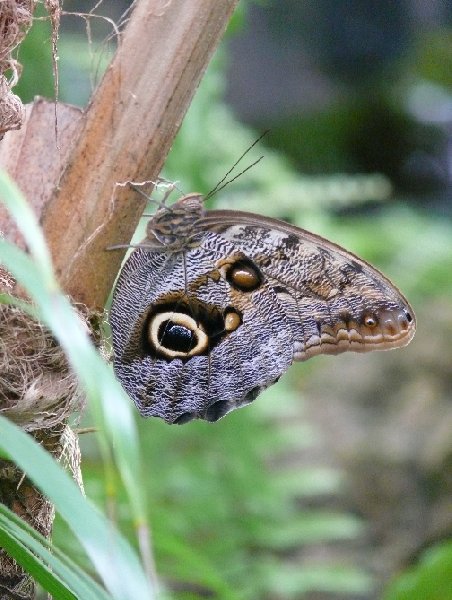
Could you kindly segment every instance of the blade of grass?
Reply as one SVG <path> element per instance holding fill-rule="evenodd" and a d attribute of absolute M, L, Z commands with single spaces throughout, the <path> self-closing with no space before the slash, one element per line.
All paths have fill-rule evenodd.
<path fill-rule="evenodd" d="M 87 394 L 99 434 L 100 446 L 107 461 L 110 454 L 109 438 L 112 444 L 116 460 L 132 509 L 139 530 L 147 529 L 144 496 L 140 486 L 142 466 L 138 445 L 138 438 L 131 410 L 131 405 L 109 369 L 94 349 L 67 299 L 59 291 L 58 285 L 54 277 L 49 257 L 42 234 L 32 212 L 17 188 L 5 174 L 0 174 L 0 196 L 16 221 L 30 248 L 31 258 L 4 239 L 0 239 L 0 253 L 1 261 L 28 292 L 37 305 L 41 320 L 51 329 L 65 351 Z M 126 581 L 130 579 L 130 574 L 126 577 L 122 577 L 117 588 L 128 587 Z M 136 578 L 143 583 L 140 573 Z"/>
<path fill-rule="evenodd" d="M 0 545 L 37 581 L 54 597 L 60 600 L 72 600 L 77 597 L 86 600 L 111 600 L 111 596 L 106 593 L 92 578 L 87 575 L 72 561 L 57 548 L 51 545 L 48 540 L 38 533 L 5 506 L 0 505 Z"/>
<path fill-rule="evenodd" d="M 152 598 L 151 591 L 140 564 L 132 548 L 96 508 L 83 496 L 75 483 L 40 445 L 35 442 L 32 438 L 6 419 L 0 416 L 0 447 L 5 454 L 19 466 L 42 492 L 54 503 L 55 507 L 84 547 L 113 598 L 118 599 Z"/>
<path fill-rule="evenodd" d="M 142 466 L 138 444 L 138 437 L 132 414 L 131 403 L 113 377 L 109 369 L 94 349 L 67 299 L 59 293 L 58 285 L 53 274 L 51 263 L 42 233 L 30 208 L 18 189 L 5 173 L 0 173 L 0 198 L 11 213 L 25 238 L 33 259 L 5 240 L 0 238 L 4 265 L 27 290 L 38 306 L 40 318 L 55 334 L 67 355 L 90 399 L 90 407 L 96 415 L 101 447 L 109 446 L 108 440 L 101 438 L 105 429 L 110 433 L 117 462 L 138 523 L 145 523 L 145 503 L 141 486 L 139 485 Z"/>

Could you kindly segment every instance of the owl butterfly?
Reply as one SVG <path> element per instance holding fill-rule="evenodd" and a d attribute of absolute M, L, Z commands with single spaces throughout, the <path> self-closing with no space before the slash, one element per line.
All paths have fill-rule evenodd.
<path fill-rule="evenodd" d="M 392 283 L 370 265 L 338 246 L 318 236 L 281 221 L 251 213 L 228 210 L 205 211 L 201 194 L 191 194 L 181 198 L 171 206 L 162 205 L 148 223 L 146 239 L 127 258 L 117 282 L 110 313 L 114 353 L 114 369 L 117 377 L 144 417 L 157 416 L 169 423 L 184 423 L 196 418 L 214 422 L 232 410 L 250 403 L 267 387 L 275 383 L 294 361 L 303 361 L 319 354 L 336 354 L 346 351 L 361 352 L 396 348 L 408 344 L 415 332 L 415 316 L 409 304 Z"/>

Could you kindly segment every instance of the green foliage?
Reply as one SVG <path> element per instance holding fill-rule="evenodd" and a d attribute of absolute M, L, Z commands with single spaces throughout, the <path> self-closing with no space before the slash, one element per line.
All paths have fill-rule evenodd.
<path fill-rule="evenodd" d="M 257 211 L 274 216 L 287 216 L 301 222 L 306 213 L 320 215 L 329 210 L 372 201 L 386 201 L 392 192 L 390 182 L 380 174 L 354 175 L 336 174 L 328 176 L 304 176 L 295 171 L 287 158 L 265 146 L 266 139 L 272 141 L 274 134 L 271 130 L 267 136 L 242 159 L 226 179 L 230 180 L 261 157 L 261 161 L 215 196 L 215 203 L 225 207 Z M 225 57 L 220 49 L 210 66 L 190 107 L 165 164 L 164 175 L 168 180 L 178 182 L 183 193 L 194 191 L 206 193 L 212 190 L 247 149 L 257 140 L 258 134 L 237 121 L 230 110 L 221 100 L 224 84 Z"/>
<path fill-rule="evenodd" d="M 36 19 L 18 49 L 17 57 L 23 68 L 18 84 L 14 89 L 14 93 L 18 95 L 24 103 L 31 102 L 36 95 L 40 95 L 46 97 L 53 97 L 54 93 L 54 83 L 52 65 L 52 53 L 50 41 L 51 37 L 51 28 L 49 20 L 40 20 Z M 43 16 L 44 12 L 38 3 L 35 16 Z"/>
<path fill-rule="evenodd" d="M 76 597 L 88 600 L 107 600 L 112 597 L 106 594 L 100 586 L 82 571 L 71 559 L 33 529 L 5 506 L 0 503 L 0 547 L 5 550 L 38 582 L 55 598 L 62 600 L 72 599 Z M 20 444 L 13 433 L 12 438 L 14 445 Z M 38 470 L 42 466 L 38 457 Z M 17 456 L 15 451 L 13 456 Z"/>
<path fill-rule="evenodd" d="M 422 78 L 451 89 L 452 87 L 452 77 L 450 69 L 452 62 L 452 28 L 444 28 L 434 31 L 425 32 L 420 37 L 411 67 Z"/>
<path fill-rule="evenodd" d="M 393 582 L 383 596 L 383 600 L 452 600 L 452 541 L 448 541 L 437 545 L 429 549 L 422 555 L 421 559 L 417 565 L 409 569 Z"/>
<path fill-rule="evenodd" d="M 298 597 L 305 590 L 333 588 L 336 575 L 339 589 L 346 589 L 350 594 L 368 590 L 372 583 L 365 574 L 346 564 L 303 568 L 299 560 L 286 560 L 285 555 L 323 540 L 351 540 L 362 532 L 362 524 L 353 516 L 323 511 L 302 509 L 303 500 L 317 494 L 331 495 L 338 491 L 342 481 L 335 470 L 294 467 L 290 458 L 301 453 L 317 439 L 300 417 L 300 396 L 292 391 L 289 380 L 269 389 L 254 406 L 236 412 L 215 424 L 195 422 L 183 427 L 170 427 L 157 420 L 141 421 L 139 425 L 147 475 L 142 481 L 149 499 L 149 512 L 159 574 L 178 589 L 200 588 L 219 598 L 251 599 L 272 594 L 277 582 L 284 597 Z M 85 483 L 88 491 L 99 487 L 100 466 L 88 458 L 84 463 Z M 116 513 L 122 515 L 121 528 L 129 531 L 131 526 L 124 498 L 120 498 Z M 280 424 L 281 416 L 293 422 L 291 426 Z M 323 585 L 312 573 L 323 573 Z M 174 592 L 174 598 L 185 597 Z"/>

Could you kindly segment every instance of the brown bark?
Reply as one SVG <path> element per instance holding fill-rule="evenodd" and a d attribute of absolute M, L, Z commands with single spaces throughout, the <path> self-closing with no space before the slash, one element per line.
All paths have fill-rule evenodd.
<path fill-rule="evenodd" d="M 54 507 L 48 500 L 18 468 L 10 461 L 0 460 L 0 502 L 5 505 L 42 535 L 49 538 L 51 534 L 54 517 Z M 25 571 L 4 551 L 0 548 L 0 600 L 32 600 L 35 596 L 35 583 Z M 56 428 L 34 433 L 33 437 L 58 460 L 63 451 L 61 440 L 64 427 L 60 426 Z"/>
<path fill-rule="evenodd" d="M 67 159 L 72 142 L 78 131 L 83 114 L 79 108 L 73 106 L 61 104 L 57 106 L 58 132 L 58 148 L 55 139 L 55 103 L 38 97 L 33 103 L 26 106 L 24 124 L 20 130 L 8 132 L 0 143 L 0 167 L 6 170 L 18 185 L 39 218 L 60 177 L 62 169 Z M 8 240 L 25 249 L 25 243 L 15 223 L 10 216 L 3 204 L 0 204 L 0 230 Z"/>

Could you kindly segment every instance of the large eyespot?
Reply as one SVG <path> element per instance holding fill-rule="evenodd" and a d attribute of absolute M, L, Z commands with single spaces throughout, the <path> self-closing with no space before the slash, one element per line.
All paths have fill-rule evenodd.
<path fill-rule="evenodd" d="M 216 306 L 179 292 L 174 292 L 162 298 L 151 307 L 140 332 L 142 353 L 170 361 L 174 359 L 189 360 L 192 356 L 206 355 L 229 334 L 238 329 L 242 323 L 242 313 L 230 305 L 221 310 Z"/>
<path fill-rule="evenodd" d="M 262 283 L 264 278 L 257 266 L 250 260 L 246 258 L 241 258 L 229 265 L 226 271 L 226 279 L 234 289 L 244 292 L 250 292 L 256 290 Z"/>
<path fill-rule="evenodd" d="M 148 341 L 158 354 L 160 354 L 167 358 L 172 358 L 181 357 L 186 358 L 200 354 L 207 350 L 209 343 L 209 339 L 204 329 L 201 324 L 196 322 L 192 317 L 183 312 L 162 312 L 154 314 L 149 321 L 148 328 Z"/>

